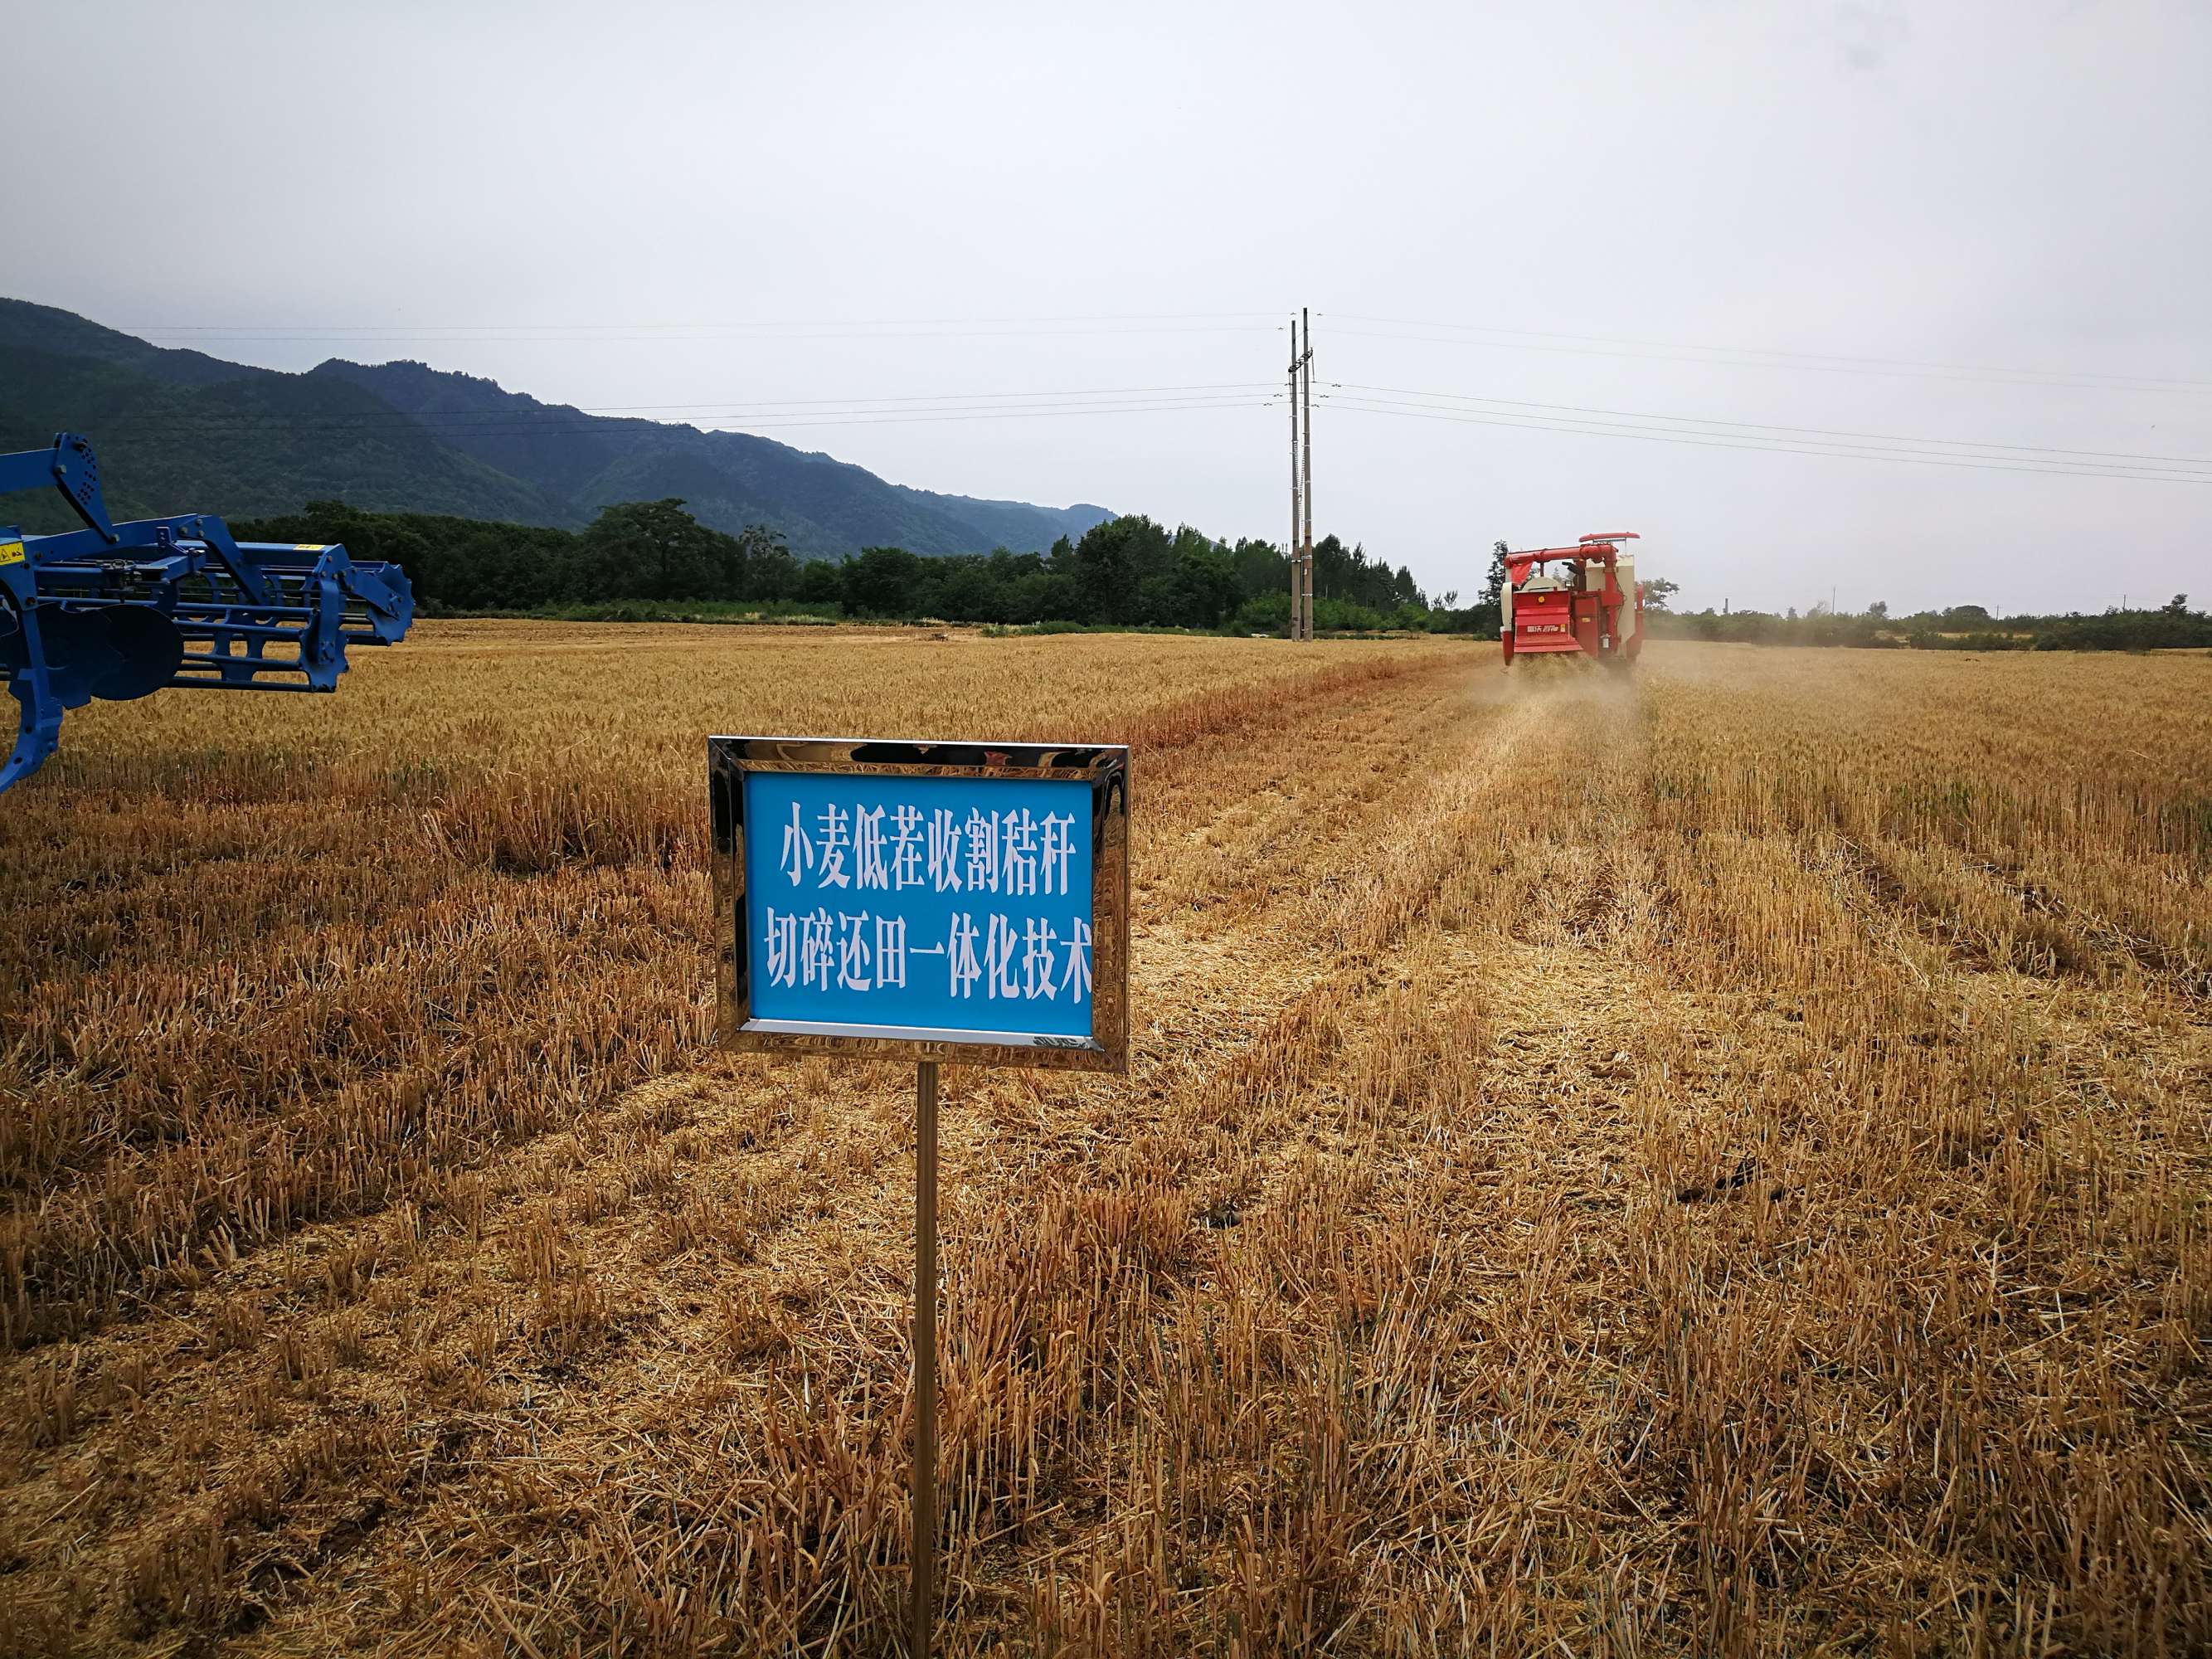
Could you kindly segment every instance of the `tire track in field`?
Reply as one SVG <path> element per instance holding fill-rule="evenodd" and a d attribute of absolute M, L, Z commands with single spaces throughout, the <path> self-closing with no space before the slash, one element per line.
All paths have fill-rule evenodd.
<path fill-rule="evenodd" d="M 1560 1238 L 1580 1206 L 1616 1212 L 1633 1132 L 1617 1082 L 1638 1022 L 1664 994 L 1623 995 L 1626 963 L 1567 921 L 1523 933 L 1510 921 L 1550 896 L 1546 871 L 1494 872 L 1464 856 L 1437 871 L 1431 901 L 1371 936 L 1346 971 L 1316 986 L 1297 1011 L 1297 1038 L 1207 1097 L 1189 1098 L 1127 1148 L 1126 1168 L 1176 1168 L 1206 1223 L 1175 1291 L 1176 1330 L 1159 1375 L 1203 1377 L 1255 1313 L 1276 1328 L 1261 1403 L 1250 1386 L 1212 1403 L 1222 1423 L 1257 1408 L 1273 1415 L 1259 1444 L 1243 1454 L 1201 1454 L 1173 1483 L 1206 1490 L 1195 1501 L 1106 1472 L 1145 1469 L 1176 1436 L 1175 1402 L 1152 1405 L 1103 1430 L 1086 1462 L 1106 1489 L 1096 1516 L 1044 1530 L 984 1567 L 970 1589 L 983 1630 L 959 1629 L 961 1650 L 1028 1638 L 1039 1586 L 1073 1583 L 1080 1593 L 1054 1592 L 1066 1619 L 1052 1634 L 1076 1649 L 1140 1627 L 1159 1650 L 1196 1650 L 1220 1629 L 1224 1608 L 1200 1611 L 1188 1586 L 1227 1583 L 1253 1565 L 1219 1538 L 1239 1519 L 1257 1525 L 1267 1490 L 1295 1529 L 1320 1525 L 1323 1495 L 1310 1488 L 1314 1379 L 1358 1376 L 1359 1385 L 1324 1414 L 1346 1434 L 1346 1465 L 1375 1468 L 1398 1455 L 1441 1389 L 1480 1389 L 1496 1421 L 1515 1420 L 1525 1378 L 1559 1354 L 1553 1311 L 1567 1324 L 1595 1292 L 1529 1241 Z M 1457 1583 L 1437 1573 L 1414 1595 L 1389 1585 L 1395 1559 L 1347 1565 L 1364 1582 L 1345 1595 L 1356 1611 L 1343 1629 L 1295 1613 L 1272 1638 L 1245 1625 L 1254 1650 L 1305 1651 L 1342 1639 L 1354 1650 L 1464 1650 L 1445 1611 L 1481 1570 L 1511 1575 L 1510 1550 L 1498 1547 L 1456 1563 Z M 1435 1488 L 1361 1521 L 1378 1559 L 1424 1530 L 1454 1481 L 1494 1479 L 1498 1461 L 1479 1441 L 1439 1468 Z M 1224 1182 L 1189 1169 L 1184 1146 L 1220 1124 L 1237 1108 L 1237 1180 Z M 1510 1332 L 1527 1332 L 1530 1365 L 1510 1389 L 1469 1380 L 1464 1373 Z M 1575 1260 L 1620 1251 L 1626 1217 L 1583 1218 Z M 1546 1504 L 1501 1489 L 1494 1504 L 1498 1534 L 1537 1522 Z M 1298 1545 L 1277 1538 L 1283 1597 L 1296 1601 Z M 1540 774 L 1519 770 L 1523 737 L 1498 749 L 1521 786 L 1541 787 Z M 1355 1336 L 1394 1300 L 1425 1311 Z M 1541 985 L 1546 1006 L 1525 1007 L 1507 988 Z M 1440 1263 L 1497 1262 L 1462 1279 Z M 1522 1180 L 1534 1212 L 1501 1201 Z"/>
<path fill-rule="evenodd" d="M 1662 1428 L 1686 1476 L 1669 1492 L 1679 1548 L 1705 1587 L 1690 1644 L 1746 1651 L 1862 1641 L 1873 1630 L 1911 1628 L 1944 1650 L 1984 1644 L 2096 1651 L 2202 1645 L 2205 1604 L 2190 1528 L 2203 1510 L 2203 1381 L 2161 1349 L 2173 1305 L 2202 1300 L 2202 1237 L 2187 1219 L 2205 1166 L 2200 1101 L 2212 1077 L 2212 1031 L 2178 986 L 2087 927 L 2095 900 L 2068 917 L 1998 852 L 1972 857 L 1940 825 L 1921 841 L 1781 821 L 1674 841 L 1662 852 L 1676 881 L 1693 1011 L 1661 1050 L 1673 1074 L 1654 1146 L 1681 1186 L 1655 1243 L 1652 1297 L 1673 1316 L 1653 1345 L 1678 1370 Z M 2049 864 L 2107 897 L 2095 856 L 2069 866 L 2062 851 Z M 2043 1540 L 2094 1530 L 2101 1516 L 2126 1516 L 2060 1558 Z M 1766 1389 L 1762 1365 L 1795 1374 L 1796 1400 Z M 2085 1376 L 2100 1377 L 2100 1409 L 2080 1407 Z M 1959 1606 L 1960 1585 L 2002 1586 Z M 1890 1309 L 1928 1310 L 1884 1329 Z"/>

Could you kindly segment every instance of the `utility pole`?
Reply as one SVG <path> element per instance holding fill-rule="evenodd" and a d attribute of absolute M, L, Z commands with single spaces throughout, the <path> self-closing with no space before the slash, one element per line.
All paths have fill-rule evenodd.
<path fill-rule="evenodd" d="M 1291 611 L 1289 636 L 1295 641 L 1303 637 L 1301 607 L 1300 548 L 1302 544 L 1303 500 L 1299 457 L 1300 422 L 1299 393 L 1301 363 L 1299 354 L 1299 322 L 1294 316 L 1291 324 L 1291 356 L 1289 368 L 1288 398 L 1290 404 L 1291 517 L 1290 538 L 1286 544 L 1291 586 Z"/>
<path fill-rule="evenodd" d="M 1310 309 L 1303 308 L 1304 349 L 1300 360 L 1303 370 L 1304 428 L 1304 541 L 1298 565 L 1301 603 L 1297 608 L 1303 621 L 1302 638 L 1310 641 L 1314 636 L 1314 526 L 1311 474 L 1311 417 L 1313 351 Z"/>

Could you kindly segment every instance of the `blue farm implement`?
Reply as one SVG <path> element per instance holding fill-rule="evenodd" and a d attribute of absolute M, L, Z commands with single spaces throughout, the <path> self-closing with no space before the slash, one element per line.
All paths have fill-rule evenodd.
<path fill-rule="evenodd" d="M 20 706 L 19 733 L 0 773 L 0 791 L 33 772 L 55 750 L 64 713 L 96 697 L 117 701 L 142 697 L 167 687 L 325 693 L 335 690 L 349 645 L 389 645 L 404 638 L 413 616 L 412 588 L 397 564 L 352 562 L 343 545 L 238 543 L 220 518 L 204 514 L 112 523 L 101 497 L 97 461 L 85 438 L 62 433 L 49 448 L 0 455 L 0 493 L 56 487 L 85 527 L 70 532 L 32 537 L 0 524 L 0 672 Z"/>

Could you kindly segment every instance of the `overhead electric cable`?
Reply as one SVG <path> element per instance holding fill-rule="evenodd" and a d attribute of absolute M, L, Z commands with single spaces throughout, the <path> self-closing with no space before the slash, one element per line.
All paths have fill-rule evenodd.
<path fill-rule="evenodd" d="M 1059 418 L 1087 415 L 1150 414 L 1269 407 L 1274 400 L 1240 399 L 1229 401 L 1150 406 L 1046 410 L 1017 414 L 1002 411 L 890 416 L 877 418 L 858 417 L 809 418 L 752 423 L 742 428 L 723 428 L 713 429 L 738 433 L 818 428 L 1003 419 Z"/>
<path fill-rule="evenodd" d="M 1213 312 L 1072 313 L 1024 316 L 875 319 L 829 318 L 812 319 L 718 319 L 657 323 L 632 319 L 612 323 L 315 324 L 257 324 L 124 325 L 125 332 L 218 333 L 300 331 L 319 337 L 353 333 L 477 331 L 495 330 L 578 331 L 627 328 L 769 330 L 786 328 L 850 327 L 857 328 L 1121 321 L 1177 321 L 1273 319 L 1277 313 L 1270 309 Z"/>
<path fill-rule="evenodd" d="M 782 331 L 723 327 L 672 331 L 635 325 L 629 333 L 583 330 L 537 330 L 516 326 L 451 331 L 396 329 L 377 333 L 256 329 L 205 332 L 188 337 L 198 341 L 276 343 L 352 343 L 382 345 L 418 342 L 444 345 L 471 343 L 692 343 L 718 340 L 735 343 L 839 339 L 878 339 L 1042 338 L 1281 331 L 1277 325 L 1252 323 L 1141 325 L 1050 326 L 961 325 L 941 327 L 832 327 Z M 137 334 L 148 339 L 177 337 L 179 331 L 141 328 Z"/>
<path fill-rule="evenodd" d="M 2212 380 L 2169 377 L 2108 374 L 2094 371 L 2030 369 L 1999 366 L 1961 364 L 1837 353 L 1816 353 L 1773 348 L 1720 346 L 1510 328 L 1451 322 L 1364 316 L 1340 313 L 1333 314 L 1382 325 L 1431 328 L 1479 334 L 1500 334 L 1522 337 L 1566 340 L 1589 343 L 1622 344 L 1664 349 L 1714 352 L 1751 356 L 1767 356 L 1977 374 L 2104 380 L 2142 385 L 2212 390 Z"/>
<path fill-rule="evenodd" d="M 857 396 L 837 398 L 730 400 L 676 404 L 580 405 L 537 403 L 533 409 L 435 410 L 415 415 L 308 417 L 324 429 L 356 429 L 415 425 L 437 429 L 481 429 L 491 424 L 534 421 L 541 415 L 553 416 L 582 415 L 614 423 L 674 424 L 626 411 L 656 410 L 714 412 L 730 416 L 810 410 L 860 413 L 913 406 L 977 407 L 1024 401 L 1039 404 L 1072 400 L 1110 402 L 1162 397 L 1274 392 L 1273 381 L 1083 390 Z M 203 423 L 202 417 L 156 417 Z"/>
<path fill-rule="evenodd" d="M 951 404 L 925 407 L 834 409 L 811 412 L 796 409 L 752 415 L 741 411 L 702 417 L 702 422 L 642 422 L 667 429 L 749 432 L 803 427 L 898 423 L 945 419 L 1017 419 L 1094 414 L 1153 413 L 1194 410 L 1264 407 L 1279 401 L 1283 394 L 1272 390 L 1238 397 L 1209 396 L 1153 400 L 1123 399 L 1007 404 Z M 126 413 L 108 422 L 112 430 L 125 431 L 186 427 L 197 431 L 358 432 L 367 430 L 420 430 L 465 437 L 535 436 L 562 433 L 621 434 L 623 428 L 602 417 L 564 418 L 564 410 L 548 407 L 541 416 L 509 414 L 507 424 L 452 427 L 400 416 L 356 422 L 242 416 L 224 420 L 158 417 L 133 421 Z M 744 422 L 741 426 L 715 426 L 717 419 Z"/>
<path fill-rule="evenodd" d="M 1573 423 L 1508 416 L 1486 416 L 1425 406 L 1338 398 L 1327 401 L 1329 409 L 1499 427 L 1722 448 L 2053 476 L 2100 477 L 2140 482 L 2212 483 L 2212 475 L 2194 473 L 2155 473 L 2146 469 L 2117 470 L 2018 462 L 2008 463 L 1837 446 L 1820 447 L 1752 439 L 1736 442 L 1717 434 L 1705 437 L 1590 422 Z"/>
<path fill-rule="evenodd" d="M 1272 380 L 1107 388 L 1084 388 L 1054 391 L 919 394 L 835 398 L 762 400 L 756 402 L 725 401 L 692 404 L 573 406 L 582 411 L 604 414 L 641 410 L 666 410 L 807 406 L 828 404 L 939 402 L 954 398 L 967 399 L 1079 397 L 1274 389 Z"/>
<path fill-rule="evenodd" d="M 1595 346 L 1540 343 L 1544 338 L 1599 338 L 1602 337 L 1517 337 L 1502 339 L 1437 333 L 1413 334 L 1345 327 L 1336 332 L 1351 337 L 1622 359 L 1673 362 L 1715 367 L 1792 370 L 2074 389 L 2148 392 L 2195 395 L 2212 394 L 2212 382 L 2033 370 L 1972 369 L 1941 365 L 1911 365 L 1900 360 L 1827 358 L 1816 355 L 1765 352 L 1755 348 L 1660 347 L 1654 349 L 1621 350 Z M 1417 326 L 1451 329 L 1459 325 L 1438 324 Z M 1723 355 L 1683 355 L 1698 352 Z"/>
<path fill-rule="evenodd" d="M 1340 382 L 1334 384 L 1361 392 L 1434 399 L 1449 403 L 1531 410 L 1555 414 L 1607 416 L 1701 427 L 1717 427 L 1813 436 L 1863 440 L 1885 444 L 2021 453 L 2126 461 L 2145 461 L 2185 468 L 2212 468 L 2212 459 L 2124 452 L 2110 452 L 1890 434 L 1618 410 L 1595 406 L 1549 404 L 1523 400 L 1490 398 L 1407 388 Z"/>

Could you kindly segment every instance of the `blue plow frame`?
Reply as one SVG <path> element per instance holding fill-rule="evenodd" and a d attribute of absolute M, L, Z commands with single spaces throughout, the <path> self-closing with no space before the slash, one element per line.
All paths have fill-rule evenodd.
<path fill-rule="evenodd" d="M 0 792 L 33 773 L 56 749 L 64 713 L 95 697 L 128 701 L 170 686 L 272 691 L 331 692 L 345 667 L 348 645 L 386 646 L 404 639 L 414 615 L 412 587 L 397 563 L 353 562 L 342 544 L 239 544 L 219 517 L 199 514 L 112 523 L 100 492 L 97 462 L 86 439 L 64 432 L 46 449 L 0 455 L 0 492 L 57 487 L 86 527 L 61 534 L 28 537 L 0 524 L 0 673 L 20 707 L 18 733 L 0 773 Z"/>

